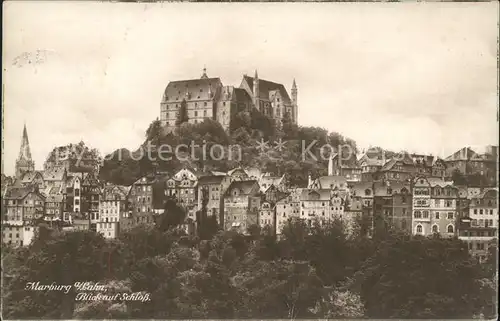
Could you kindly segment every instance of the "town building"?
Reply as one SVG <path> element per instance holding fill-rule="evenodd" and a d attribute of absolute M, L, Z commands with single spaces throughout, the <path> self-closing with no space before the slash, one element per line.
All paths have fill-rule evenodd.
<path fill-rule="evenodd" d="M 411 233 L 412 219 L 412 194 L 410 185 L 411 184 L 397 181 L 386 181 L 373 182 L 373 191 L 374 195 L 373 200 L 373 225 L 374 233 L 384 232 L 392 228 L 398 231 Z"/>
<path fill-rule="evenodd" d="M 101 185 L 99 181 L 93 173 L 90 172 L 83 175 L 81 186 L 82 190 L 81 199 L 81 212 L 84 216 L 86 218 L 90 219 L 91 224 L 90 228 L 92 231 L 96 231 L 96 224 L 100 221 L 99 216 L 99 201 L 101 193 Z"/>
<path fill-rule="evenodd" d="M 226 176 L 220 175 L 206 175 L 208 176 L 203 176 L 198 179 L 197 190 L 197 204 L 198 209 L 202 209 L 203 198 L 205 197 L 207 212 L 207 216 L 215 216 L 220 226 L 223 226 L 224 215 L 223 196 L 223 185 L 222 183 Z"/>
<path fill-rule="evenodd" d="M 301 212 L 300 207 L 301 201 L 300 201 L 302 193 L 304 189 L 302 188 L 296 188 L 292 189 L 289 189 L 287 196 L 277 201 L 275 209 L 276 215 L 276 220 L 275 224 L 276 230 L 276 235 L 281 235 L 282 230 L 286 223 L 291 219 L 300 217 Z"/>
<path fill-rule="evenodd" d="M 267 201 L 263 201 L 260 206 L 259 210 L 258 219 L 259 226 L 263 229 L 265 228 L 269 228 L 274 233 L 275 229 L 276 213 L 275 214 L 276 207 L 275 203 Z"/>
<path fill-rule="evenodd" d="M 197 194 L 197 190 L 198 178 L 194 171 L 184 168 L 183 168 L 170 178 L 166 180 L 165 193 L 164 193 L 167 198 L 171 198 L 175 200 L 177 204 L 185 209 L 187 214 L 187 218 L 196 221 L 196 214 L 198 201 Z"/>
<path fill-rule="evenodd" d="M 45 196 L 40 193 L 35 186 L 30 186 L 28 187 L 13 187 L 8 189 L 3 197 L 5 214 L 4 212 L 3 222 L 7 223 L 20 224 L 29 221 L 42 219 L 45 212 Z"/>
<path fill-rule="evenodd" d="M 246 234 L 248 229 L 251 225 L 258 224 L 258 217 L 261 200 L 260 192 L 260 188 L 256 180 L 248 180 L 242 181 L 234 180 L 229 186 L 224 194 L 224 230 L 235 230 Z"/>
<path fill-rule="evenodd" d="M 128 217 L 127 196 L 131 187 L 109 184 L 104 187 L 99 203 L 99 219 L 96 225 L 96 231 L 101 234 L 106 238 L 114 239 L 119 235 L 120 227 L 120 222 L 122 217 Z"/>
<path fill-rule="evenodd" d="M 478 257 L 480 261 L 484 261 L 487 255 L 490 242 L 494 241 L 498 236 L 498 229 L 499 225 L 498 214 L 498 190 L 495 188 L 487 188 L 483 190 L 481 194 L 471 198 L 469 206 L 469 215 L 461 218 L 460 222 L 459 239 L 467 243 L 470 251 L 473 255 Z"/>
<path fill-rule="evenodd" d="M 413 234 L 427 236 L 435 234 L 439 234 L 445 237 L 455 236 L 457 219 L 457 201 L 459 198 L 459 191 L 457 187 L 453 186 L 452 182 L 446 182 L 440 179 L 421 176 L 414 179 L 413 198 L 413 221 L 412 228 Z"/>
<path fill-rule="evenodd" d="M 39 190 L 43 190 L 45 187 L 45 182 L 43 176 L 43 172 L 39 171 L 28 171 L 30 172 L 25 172 L 19 182 L 21 186 L 25 186 L 35 185 L 37 186 Z"/>
<path fill-rule="evenodd" d="M 63 190 L 64 200 L 64 206 L 63 221 L 69 222 L 70 217 L 78 217 L 81 215 L 82 197 L 82 191 L 81 180 L 80 176 L 77 175 L 73 176 L 67 176 L 65 184 L 65 189 Z"/>
<path fill-rule="evenodd" d="M 156 177 L 153 175 L 147 175 L 140 178 L 132 184 L 127 199 L 127 204 L 129 204 L 129 215 L 126 217 L 122 217 L 120 224 L 120 230 L 128 230 L 134 227 L 142 224 L 151 225 L 155 224 L 154 199 L 153 186 L 156 182 Z"/>
<path fill-rule="evenodd" d="M 362 168 L 358 164 L 355 153 L 351 153 L 351 151 L 346 151 L 341 154 L 346 157 L 340 157 L 339 153 L 334 153 L 330 156 L 328 166 L 328 176 L 341 176 L 345 177 L 347 182 L 357 182 L 361 181 L 362 177 Z"/>
<path fill-rule="evenodd" d="M 300 218 L 304 220 L 309 226 L 313 226 L 315 222 L 322 224 L 335 220 L 342 220 L 348 195 L 346 191 L 340 191 L 336 189 L 303 189 L 300 199 Z"/>

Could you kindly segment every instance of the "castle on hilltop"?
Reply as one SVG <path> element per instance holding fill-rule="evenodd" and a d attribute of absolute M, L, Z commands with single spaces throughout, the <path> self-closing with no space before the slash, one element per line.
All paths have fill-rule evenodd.
<path fill-rule="evenodd" d="M 229 130 L 232 117 L 240 111 L 249 111 L 255 108 L 275 121 L 277 127 L 281 126 L 284 117 L 289 117 L 292 123 L 297 124 L 298 109 L 297 100 L 298 90 L 294 79 L 291 90 L 291 95 L 289 95 L 284 85 L 259 78 L 256 69 L 254 77 L 244 75 L 240 87 L 224 86 L 219 78 L 208 78 L 205 67 L 201 78 L 169 82 L 166 88 L 160 106 L 160 121 L 169 132 L 176 128 L 180 110 L 182 103 L 186 106 L 188 122 L 192 124 L 200 123 L 206 118 L 214 120 L 221 124 L 225 130 Z"/>

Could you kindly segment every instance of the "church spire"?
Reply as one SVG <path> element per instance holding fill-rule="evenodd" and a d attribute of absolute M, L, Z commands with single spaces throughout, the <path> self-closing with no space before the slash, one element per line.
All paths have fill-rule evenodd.
<path fill-rule="evenodd" d="M 23 133 L 22 138 L 19 156 L 18 160 L 19 159 L 23 159 L 31 161 L 31 153 L 30 149 L 28 136 L 27 132 L 26 123 L 24 123 Z"/>
<path fill-rule="evenodd" d="M 16 177 L 21 179 L 24 173 L 34 171 L 34 163 L 32 159 L 27 131 L 26 124 L 24 124 L 23 132 L 22 137 L 19 155 L 15 165 Z"/>

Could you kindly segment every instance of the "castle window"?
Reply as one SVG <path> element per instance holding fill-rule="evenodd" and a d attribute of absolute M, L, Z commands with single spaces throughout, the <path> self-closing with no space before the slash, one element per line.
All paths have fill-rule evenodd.
<path fill-rule="evenodd" d="M 423 229 L 422 225 L 417 225 L 416 228 L 416 233 L 419 234 L 423 234 Z"/>
<path fill-rule="evenodd" d="M 197 117 L 198 116 L 198 112 L 196 111 L 194 111 L 194 116 Z"/>
<path fill-rule="evenodd" d="M 204 102 L 204 106 L 207 106 L 207 102 Z"/>
<path fill-rule="evenodd" d="M 204 110 L 204 116 L 207 116 L 207 112 L 208 111 Z"/>
<path fill-rule="evenodd" d="M 449 226 L 448 224 L 447 231 L 449 233 L 454 233 L 454 226 L 450 224 Z"/>
<path fill-rule="evenodd" d="M 223 102 L 223 106 L 227 105 L 225 104 L 227 103 Z"/>

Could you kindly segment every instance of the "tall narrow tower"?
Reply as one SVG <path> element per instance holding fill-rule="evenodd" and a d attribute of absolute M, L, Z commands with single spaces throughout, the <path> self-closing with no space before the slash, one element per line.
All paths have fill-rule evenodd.
<path fill-rule="evenodd" d="M 257 70 L 255 70 L 255 74 L 253 84 L 253 95 L 254 105 L 257 110 L 260 110 L 259 97 L 259 80 Z"/>
<path fill-rule="evenodd" d="M 28 137 L 26 126 L 26 123 L 24 126 L 21 144 L 19 155 L 15 165 L 16 178 L 21 179 L 24 173 L 34 171 L 34 163 L 32 159 L 31 154 Z"/>
<path fill-rule="evenodd" d="M 293 108 L 293 113 L 292 117 L 294 124 L 297 124 L 298 122 L 298 105 L 297 100 L 298 92 L 295 80 L 294 78 L 291 91 Z"/>
<path fill-rule="evenodd" d="M 206 67 L 203 68 L 203 73 L 201 77 L 201 79 L 207 79 L 208 77 L 206 71 Z"/>

